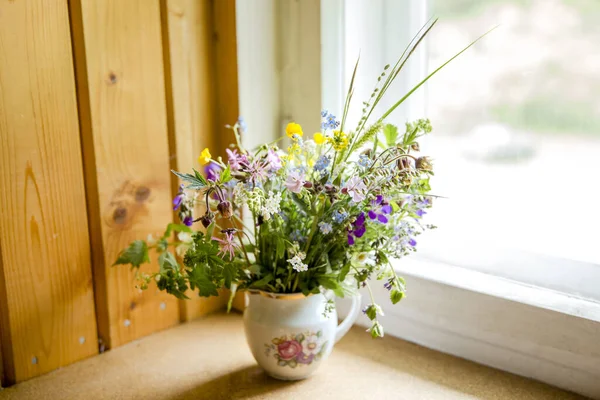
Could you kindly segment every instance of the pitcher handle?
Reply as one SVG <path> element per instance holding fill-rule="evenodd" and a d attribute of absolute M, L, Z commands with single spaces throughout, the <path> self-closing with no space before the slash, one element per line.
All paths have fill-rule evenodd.
<path fill-rule="evenodd" d="M 352 326 L 356 320 L 359 314 L 361 303 L 361 294 L 357 294 L 352 297 L 352 303 L 350 311 L 344 320 L 337 326 L 336 330 L 335 339 L 336 344 L 349 330 Z"/>

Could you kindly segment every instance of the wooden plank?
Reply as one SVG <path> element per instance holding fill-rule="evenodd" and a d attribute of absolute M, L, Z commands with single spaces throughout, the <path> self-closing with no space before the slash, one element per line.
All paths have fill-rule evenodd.
<path fill-rule="evenodd" d="M 164 73 L 163 68 L 160 9 L 158 1 L 135 0 L 119 1 L 74 0 L 70 2 L 76 63 L 88 200 L 93 247 L 93 258 L 99 331 L 101 337 L 107 347 L 114 347 L 148 334 L 177 324 L 179 320 L 179 307 L 176 299 L 153 288 L 143 292 L 134 288 L 134 274 L 125 267 L 111 267 L 119 252 L 132 240 L 146 238 L 148 234 L 160 235 L 166 224 L 172 221 L 171 196 Z M 142 268 L 141 272 L 157 271 L 155 256 L 153 263 Z"/>
<path fill-rule="evenodd" d="M 198 168 L 196 160 L 202 149 L 208 147 L 214 153 L 219 152 L 216 138 L 214 54 L 212 36 L 213 30 L 211 2 L 191 0 L 161 0 L 161 10 L 163 30 L 163 45 L 167 90 L 167 103 L 171 157 L 171 168 L 180 171 L 191 171 L 192 167 Z M 180 316 L 182 321 L 188 321 L 222 308 L 226 303 L 226 296 L 202 298 L 190 290 L 188 294 L 190 300 L 180 300 Z M 173 176 L 173 196 L 177 192 L 179 183 Z M 204 210 L 197 208 L 196 212 L 199 216 Z"/>
<path fill-rule="evenodd" d="M 224 125 L 234 124 L 239 116 L 239 110 L 237 56 L 236 23 L 236 0 L 219 0 L 213 2 L 214 37 L 215 53 L 215 64 L 217 87 L 216 86 L 217 121 L 216 121 L 219 150 L 223 152 L 228 145 L 235 142 L 233 132 Z"/>
<path fill-rule="evenodd" d="M 38 375 L 97 353 L 97 342 L 89 243 L 70 31 L 68 7 L 65 1 L 22 1 L 0 1 L 0 143 L 0 268 L 0 335 L 6 381 L 12 383 Z"/>
<path fill-rule="evenodd" d="M 163 30 L 163 46 L 167 77 L 167 93 L 170 127 L 171 165 L 173 169 L 188 171 L 194 167 L 198 168 L 197 157 L 203 148 L 208 147 L 214 156 L 225 155 L 225 148 L 234 139 L 230 131 L 224 128 L 225 123 L 233 124 L 237 120 L 238 110 L 237 73 L 235 31 L 235 10 L 233 2 L 220 2 L 185 0 L 162 0 Z M 199 298 L 190 293 L 191 300 L 181 302 L 181 317 L 184 322 L 224 307 L 228 299 L 228 293 L 224 292 L 217 298 Z M 225 61 L 228 56 L 227 69 L 219 72 L 218 59 Z M 177 180 L 174 180 L 174 193 L 177 189 Z M 228 3 L 228 7 L 218 7 L 222 3 Z M 218 31 L 215 21 L 220 21 Z M 197 210 L 199 215 L 204 210 Z"/>

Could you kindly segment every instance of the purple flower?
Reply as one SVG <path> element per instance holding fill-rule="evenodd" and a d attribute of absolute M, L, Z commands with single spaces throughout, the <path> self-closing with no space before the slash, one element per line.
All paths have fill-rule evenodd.
<path fill-rule="evenodd" d="M 183 219 L 183 223 L 187 226 L 192 226 L 193 222 L 193 218 L 190 214 Z"/>
<path fill-rule="evenodd" d="M 183 202 L 185 196 L 184 189 L 184 185 L 180 185 L 178 194 L 174 197 L 173 202 L 173 208 L 174 212 L 175 210 L 179 209 L 179 208 Z"/>
<path fill-rule="evenodd" d="M 392 282 L 393 281 L 389 280 L 384 284 L 384 288 L 389 291 L 390 290 L 392 289 Z"/>
<path fill-rule="evenodd" d="M 310 364 L 313 360 L 315 355 L 313 354 L 308 354 L 308 355 L 303 352 L 299 352 L 301 353 L 297 354 L 296 359 L 297 362 L 303 364 Z"/>
<path fill-rule="evenodd" d="M 355 241 L 355 238 L 359 238 L 363 236 L 366 231 L 365 221 L 365 217 L 364 212 L 361 212 L 353 223 L 351 228 L 348 228 L 348 233 L 347 237 L 349 245 L 354 245 Z"/>
<path fill-rule="evenodd" d="M 295 193 L 300 193 L 305 182 L 305 177 L 304 173 L 296 170 L 290 172 L 285 183 L 288 190 Z"/>
<path fill-rule="evenodd" d="M 422 199 L 424 200 L 419 200 L 416 205 L 417 209 L 415 210 L 415 214 L 419 217 L 423 217 L 427 212 L 423 209 L 428 208 L 429 208 L 430 204 L 430 203 L 429 199 Z"/>
<path fill-rule="evenodd" d="M 243 166 L 248 164 L 248 160 L 246 155 L 238 153 L 237 149 L 232 150 L 228 149 L 226 149 L 226 150 L 228 157 L 228 162 L 231 167 L 232 171 L 237 171 L 243 167 Z"/>
<path fill-rule="evenodd" d="M 213 163 L 209 163 L 209 164 L 205 166 L 204 170 L 206 177 L 207 180 L 215 182 L 219 179 L 221 168 L 221 167 Z"/>
<path fill-rule="evenodd" d="M 346 193 L 351 196 L 353 202 L 357 203 L 365 199 L 365 192 L 367 188 L 362 179 L 358 176 L 354 176 L 348 180 L 342 190 L 343 193 Z"/>
<path fill-rule="evenodd" d="M 268 151 L 267 158 L 267 162 L 269 166 L 272 171 L 277 171 L 282 168 L 282 165 L 281 160 L 278 154 L 273 149 L 269 149 Z"/>
<path fill-rule="evenodd" d="M 393 208 L 384 200 L 382 195 L 378 195 L 375 200 L 371 201 L 372 209 L 368 213 L 370 219 L 373 220 L 377 219 L 380 222 L 384 224 L 388 222 L 388 218 L 385 216 L 391 214 Z"/>

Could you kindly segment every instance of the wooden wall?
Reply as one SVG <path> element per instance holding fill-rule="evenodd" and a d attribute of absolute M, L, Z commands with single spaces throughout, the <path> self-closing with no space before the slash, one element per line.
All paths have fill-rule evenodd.
<path fill-rule="evenodd" d="M 0 0 L 0 278 L 0 375 L 3 385 L 21 381 L 165 328 L 223 307 L 227 298 L 196 299 L 183 303 L 152 288 L 142 293 L 134 288 L 134 277 L 127 267 L 111 267 L 118 253 L 131 240 L 159 234 L 174 217 L 170 203 L 178 184 L 168 170 L 192 168 L 201 149 L 209 146 L 213 155 L 222 155 L 229 140 L 223 127 L 238 117 L 235 22 L 235 0 Z"/>

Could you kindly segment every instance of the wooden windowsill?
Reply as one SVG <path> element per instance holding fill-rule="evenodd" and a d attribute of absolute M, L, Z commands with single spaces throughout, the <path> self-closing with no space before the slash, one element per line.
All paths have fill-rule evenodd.
<path fill-rule="evenodd" d="M 135 399 L 350 399 L 505 399 L 579 399 L 583 397 L 530 380 L 421 347 L 392 337 L 373 341 L 361 327 L 354 327 L 335 348 L 331 356 L 313 377 L 300 382 L 281 382 L 267 376 L 255 363 L 245 342 L 240 314 L 228 314 L 215 314 L 150 336 L 45 375 L 0 391 L 0 399 Z"/>

